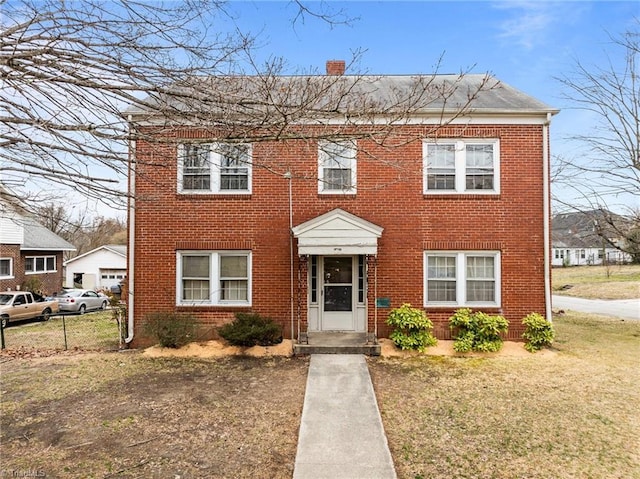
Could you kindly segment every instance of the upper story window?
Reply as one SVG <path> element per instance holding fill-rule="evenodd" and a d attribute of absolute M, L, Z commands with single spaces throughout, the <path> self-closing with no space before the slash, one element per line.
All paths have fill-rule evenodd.
<path fill-rule="evenodd" d="M 0 258 L 0 278 L 13 278 L 13 258 Z"/>
<path fill-rule="evenodd" d="M 178 147 L 178 189 L 179 193 L 213 194 L 237 193 L 246 194 L 251 192 L 251 145 L 247 144 L 223 143 L 215 143 L 211 144 L 183 144 Z"/>
<path fill-rule="evenodd" d="M 318 179 L 319 177 L 318 189 L 319 193 L 330 194 L 354 194 L 356 191 L 356 164 L 357 148 L 355 140 L 342 140 L 338 141 L 323 141 L 319 142 L 318 160 Z"/>
<path fill-rule="evenodd" d="M 476 251 L 448 252 L 432 251 L 425 252 L 424 283 L 424 290 L 425 306 L 441 305 L 464 306 L 500 306 L 500 252 Z"/>
<path fill-rule="evenodd" d="M 30 257 L 25 257 L 25 273 L 40 273 L 53 272 L 57 271 L 56 268 L 56 256 L 34 256 Z"/>
<path fill-rule="evenodd" d="M 178 305 L 251 305 L 251 253 L 247 251 L 184 251 L 178 253 L 177 277 Z"/>
<path fill-rule="evenodd" d="M 423 147 L 424 183 L 423 190 L 424 194 L 453 193 L 495 194 L 500 192 L 499 183 L 500 176 L 499 169 L 499 140 L 451 140 L 443 139 L 438 141 L 424 140 Z"/>

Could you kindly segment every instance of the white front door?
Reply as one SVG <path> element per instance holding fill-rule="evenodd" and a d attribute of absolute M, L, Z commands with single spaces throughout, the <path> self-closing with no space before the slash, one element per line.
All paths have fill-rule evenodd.
<path fill-rule="evenodd" d="M 358 289 L 358 256 L 326 256 L 321 258 L 321 269 L 319 277 L 322 285 L 320 289 L 321 295 L 320 322 L 322 331 L 354 331 L 356 324 L 355 318 Z"/>

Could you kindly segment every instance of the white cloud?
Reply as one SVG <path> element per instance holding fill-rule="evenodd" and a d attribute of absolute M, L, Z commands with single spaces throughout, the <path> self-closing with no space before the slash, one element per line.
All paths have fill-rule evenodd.
<path fill-rule="evenodd" d="M 547 41 L 549 35 L 557 24 L 573 22 L 582 6 L 577 2 L 518 1 L 506 1 L 493 3 L 493 8 L 507 12 L 499 27 L 501 32 L 498 37 L 519 45 L 525 49 L 530 50 Z"/>

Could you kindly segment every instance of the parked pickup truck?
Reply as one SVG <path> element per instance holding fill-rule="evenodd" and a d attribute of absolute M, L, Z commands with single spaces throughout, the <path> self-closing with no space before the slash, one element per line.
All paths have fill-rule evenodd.
<path fill-rule="evenodd" d="M 0 319 L 3 329 L 10 322 L 14 321 L 40 318 L 45 321 L 49 320 L 50 316 L 57 313 L 59 309 L 57 301 L 47 301 L 27 291 L 7 291 L 5 292 L 0 292 Z"/>

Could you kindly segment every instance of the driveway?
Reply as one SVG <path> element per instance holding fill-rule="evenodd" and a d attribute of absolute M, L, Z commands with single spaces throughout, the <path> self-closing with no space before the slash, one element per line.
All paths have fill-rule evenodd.
<path fill-rule="evenodd" d="M 640 299 L 624 300 L 593 300 L 566 296 L 552 295 L 552 306 L 554 310 L 571 310 L 590 313 L 599 314 L 634 320 L 640 320 Z"/>

